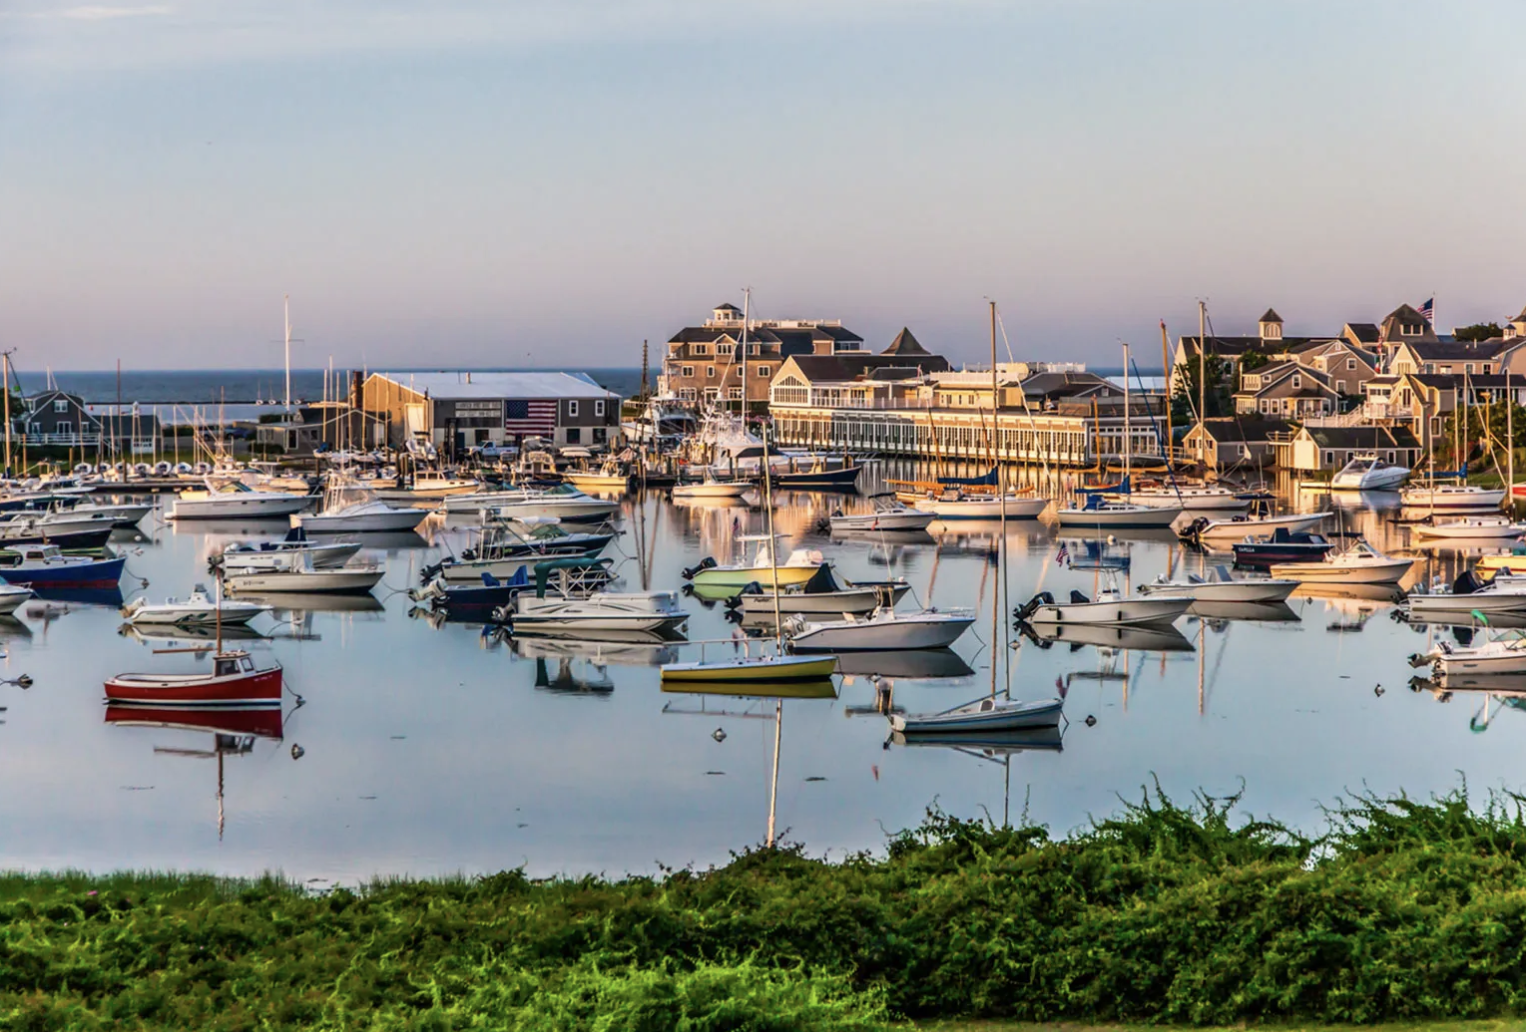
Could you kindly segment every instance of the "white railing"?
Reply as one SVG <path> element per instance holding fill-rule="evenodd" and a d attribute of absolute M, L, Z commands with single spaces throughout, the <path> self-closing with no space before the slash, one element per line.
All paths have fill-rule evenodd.
<path fill-rule="evenodd" d="M 17 437 L 13 435 L 13 440 L 32 446 L 54 446 L 95 447 L 101 443 L 102 436 L 99 432 L 83 433 L 76 432 L 66 433 L 44 433 L 30 432 Z"/>

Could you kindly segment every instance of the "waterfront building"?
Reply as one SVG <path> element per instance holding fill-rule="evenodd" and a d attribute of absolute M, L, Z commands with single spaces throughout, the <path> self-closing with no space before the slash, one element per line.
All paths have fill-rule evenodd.
<path fill-rule="evenodd" d="M 787 358 L 807 355 L 828 356 L 865 354 L 863 338 L 842 325 L 839 319 L 746 320 L 746 356 L 740 353 L 744 335 L 744 313 L 734 305 L 726 303 L 717 306 L 701 325 L 681 329 L 668 340 L 659 381 L 659 392 L 690 402 L 726 403 L 739 408 L 745 396 L 748 409 L 762 409 L 767 403 L 775 375 Z"/>
<path fill-rule="evenodd" d="M 1353 329 L 1353 324 L 1347 324 L 1342 336 L 1332 340 L 1315 340 L 1290 349 L 1286 353 L 1270 356 L 1272 362 L 1292 362 L 1323 374 L 1328 383 L 1339 396 L 1361 396 L 1363 384 L 1379 373 L 1380 359 L 1376 353 L 1355 343 L 1343 334 Z"/>
<path fill-rule="evenodd" d="M 612 443 L 619 432 L 620 396 L 600 386 L 583 372 L 439 372 L 373 373 L 364 380 L 359 390 L 360 406 L 372 431 L 368 446 L 430 445 L 450 453 L 481 445 L 510 443 L 535 435 L 559 446 L 578 445 L 600 448 Z"/>
<path fill-rule="evenodd" d="M 1193 426 L 1183 438 L 1181 454 L 1201 459 L 1209 469 L 1224 470 L 1267 467 L 1274 461 L 1273 438 L 1292 434 L 1295 428 L 1288 420 L 1248 417 L 1212 418 Z"/>
<path fill-rule="evenodd" d="M 1374 454 L 1388 462 L 1413 468 L 1420 464 L 1423 448 L 1412 432 L 1404 426 L 1334 426 L 1306 425 L 1287 433 L 1271 435 L 1279 488 L 1291 487 L 1293 480 L 1306 474 L 1315 479 L 1323 479 L 1342 468 L 1358 455 Z"/>
<path fill-rule="evenodd" d="M 95 447 L 101 443 L 102 431 L 100 419 L 91 413 L 81 397 L 56 388 L 49 388 L 25 399 L 25 410 L 12 414 L 12 440 L 32 446 Z"/>
<path fill-rule="evenodd" d="M 1369 382 L 1361 411 L 1363 420 L 1372 425 L 1396 426 L 1408 428 L 1428 452 L 1439 442 L 1446 444 L 1447 422 L 1460 405 L 1478 407 L 1500 402 L 1509 397 L 1518 405 L 1526 404 L 1526 377 L 1499 373 L 1470 375 L 1450 374 L 1405 373 L 1401 375 L 1378 377 Z"/>
<path fill-rule="evenodd" d="M 1294 361 L 1276 361 L 1241 374 L 1241 387 L 1233 396 L 1236 413 L 1297 420 L 1326 416 L 1338 412 L 1340 405 L 1340 393 L 1332 386 L 1330 377 L 1317 369 Z"/>
<path fill-rule="evenodd" d="M 1073 364 L 999 363 L 993 393 L 991 368 L 954 370 L 910 375 L 910 367 L 867 363 L 859 369 L 838 357 L 838 364 L 829 365 L 813 357 L 794 361 L 780 376 L 769 402 L 778 439 L 783 444 L 838 448 L 923 459 L 989 461 L 993 453 L 1002 460 L 1067 467 L 1090 466 L 1128 451 L 1142 459 L 1160 459 L 1165 399 L 1159 392 L 1134 392 L 1129 399 L 1129 417 L 1125 418 L 1123 388 Z"/>

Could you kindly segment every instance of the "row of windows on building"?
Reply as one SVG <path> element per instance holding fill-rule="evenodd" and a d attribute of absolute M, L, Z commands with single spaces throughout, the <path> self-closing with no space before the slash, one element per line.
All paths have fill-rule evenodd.
<path fill-rule="evenodd" d="M 938 450 L 945 453 L 988 454 L 991 446 L 990 431 L 976 426 L 942 426 L 930 428 L 925 425 L 875 420 L 863 421 L 836 419 L 832 421 L 785 417 L 777 421 L 779 440 L 788 443 L 833 442 L 888 450 L 912 450 L 923 453 L 933 446 L 935 432 Z M 1041 455 L 1078 457 L 1086 455 L 1088 435 L 1084 430 L 1004 429 L 999 432 L 998 447 L 1003 455 Z M 1134 454 L 1155 454 L 1158 450 L 1154 432 L 1147 427 L 1133 430 Z M 1103 452 L 1119 452 L 1125 436 L 1117 429 L 1100 433 L 1096 444 Z"/>
<path fill-rule="evenodd" d="M 755 378 L 767 378 L 771 376 L 771 367 L 764 365 L 751 367 Z M 695 376 L 695 366 L 685 365 L 680 367 L 680 375 L 685 378 L 691 378 Z M 715 365 L 707 365 L 706 370 L 706 377 L 712 379 L 716 378 L 717 372 Z M 743 367 L 737 367 L 738 376 L 742 375 Z"/>
<path fill-rule="evenodd" d="M 688 357 L 705 357 L 711 354 L 711 344 L 696 343 L 688 345 Z M 736 345 L 719 344 L 714 346 L 714 354 L 718 357 L 730 358 L 734 356 Z M 747 356 L 757 356 L 762 353 L 759 344 L 749 344 L 747 350 Z"/>

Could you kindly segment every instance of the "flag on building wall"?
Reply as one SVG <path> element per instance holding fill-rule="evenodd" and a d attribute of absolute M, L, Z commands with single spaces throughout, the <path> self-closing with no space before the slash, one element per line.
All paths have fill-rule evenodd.
<path fill-rule="evenodd" d="M 549 436 L 555 432 L 557 419 L 557 401 L 553 400 L 505 400 L 505 432 L 512 434 Z"/>

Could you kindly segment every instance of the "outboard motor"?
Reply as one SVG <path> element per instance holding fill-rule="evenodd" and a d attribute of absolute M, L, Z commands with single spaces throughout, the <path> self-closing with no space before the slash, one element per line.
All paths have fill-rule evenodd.
<path fill-rule="evenodd" d="M 421 583 L 427 584 L 433 580 L 443 572 L 443 567 L 441 563 L 435 563 L 424 567 L 421 571 Z"/>
<path fill-rule="evenodd" d="M 759 581 L 753 581 L 745 585 L 738 594 L 726 599 L 724 603 L 728 609 L 735 610 L 740 608 L 743 595 L 763 595 L 763 590 Z"/>
<path fill-rule="evenodd" d="M 1184 529 L 1181 536 L 1195 542 L 1199 541 L 1202 531 L 1212 522 L 1208 517 L 1200 516 L 1190 522 Z"/>
<path fill-rule="evenodd" d="M 1052 594 L 1046 591 L 1041 591 L 1034 596 L 1025 604 L 1014 611 L 1014 618 L 1020 623 L 1026 623 L 1027 619 L 1042 605 L 1051 605 L 1055 602 Z"/>
<path fill-rule="evenodd" d="M 716 561 L 713 557 L 707 556 L 693 567 L 683 569 L 681 572 L 682 577 L 687 580 L 692 580 L 697 573 L 716 567 L 718 565 Z"/>

